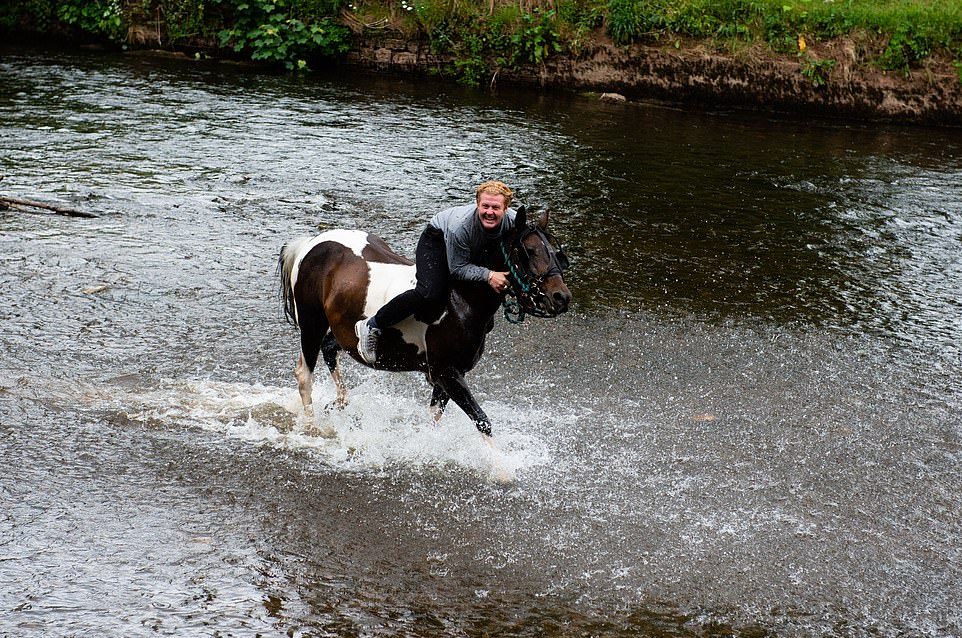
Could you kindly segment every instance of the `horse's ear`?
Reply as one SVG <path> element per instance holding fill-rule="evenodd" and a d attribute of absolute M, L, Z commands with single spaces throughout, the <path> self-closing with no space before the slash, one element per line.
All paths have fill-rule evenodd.
<path fill-rule="evenodd" d="M 526 206 L 522 204 L 518 208 L 516 212 L 515 222 L 515 228 L 520 229 L 524 228 L 527 223 L 527 210 Z"/>
<path fill-rule="evenodd" d="M 542 231 L 547 230 L 548 223 L 549 217 L 549 213 L 546 209 L 539 217 L 537 224 Z"/>

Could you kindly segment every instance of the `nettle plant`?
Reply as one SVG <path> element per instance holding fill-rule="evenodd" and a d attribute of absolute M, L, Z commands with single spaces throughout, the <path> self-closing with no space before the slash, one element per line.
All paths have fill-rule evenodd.
<path fill-rule="evenodd" d="M 216 4 L 222 5 L 234 18 L 233 26 L 218 33 L 221 46 L 232 47 L 236 52 L 249 51 L 252 59 L 282 64 L 289 70 L 298 70 L 307 68 L 307 58 L 314 56 L 331 56 L 348 51 L 351 35 L 347 28 L 336 23 L 333 18 L 338 6 L 329 2 L 322 3 L 300 2 L 293 0 L 212 0 Z"/>
<path fill-rule="evenodd" d="M 57 19 L 65 24 L 77 27 L 81 30 L 92 34 L 106 37 L 115 42 L 122 42 L 125 32 L 122 7 L 119 0 L 66 0 L 57 4 L 56 15 Z"/>
<path fill-rule="evenodd" d="M 510 41 L 513 47 L 512 63 L 531 63 L 542 64 L 551 53 L 558 53 L 562 52 L 561 38 L 555 26 L 556 21 L 554 9 L 542 13 L 537 6 L 530 13 L 523 13 L 520 17 L 520 22 Z"/>

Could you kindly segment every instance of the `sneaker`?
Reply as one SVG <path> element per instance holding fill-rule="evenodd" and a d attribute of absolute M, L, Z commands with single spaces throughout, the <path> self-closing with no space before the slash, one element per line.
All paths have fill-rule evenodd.
<path fill-rule="evenodd" d="M 381 333 L 380 329 L 370 326 L 369 321 L 362 319 L 355 324 L 355 332 L 359 340 L 357 348 L 358 352 L 361 357 L 367 364 L 372 365 L 376 362 L 377 343 Z"/>

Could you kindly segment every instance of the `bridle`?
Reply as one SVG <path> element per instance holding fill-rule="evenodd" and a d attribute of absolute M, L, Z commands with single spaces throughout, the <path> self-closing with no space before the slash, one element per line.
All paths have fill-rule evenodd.
<path fill-rule="evenodd" d="M 557 313 L 544 310 L 553 306 L 551 299 L 541 289 L 542 282 L 553 276 L 563 276 L 563 272 L 571 264 L 560 243 L 556 247 L 552 237 L 548 233 L 537 226 L 528 226 L 509 241 L 501 241 L 500 248 L 508 269 L 510 286 L 502 303 L 506 320 L 512 323 L 521 323 L 527 315 L 542 318 L 555 317 Z M 524 240 L 532 234 L 537 234 L 550 258 L 550 265 L 540 274 L 533 273 Z"/>

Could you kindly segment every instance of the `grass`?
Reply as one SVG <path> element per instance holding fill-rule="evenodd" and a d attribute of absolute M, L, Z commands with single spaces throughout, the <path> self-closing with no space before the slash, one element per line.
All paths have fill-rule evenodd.
<path fill-rule="evenodd" d="M 218 33 L 224 42 L 257 58 L 289 63 L 315 50 L 335 55 L 346 50 L 349 35 L 336 29 L 343 13 L 356 32 L 366 25 L 392 29 L 407 38 L 424 38 L 436 52 L 453 56 L 454 62 L 444 71 L 470 84 L 479 83 L 496 68 L 541 63 L 557 53 L 575 54 L 600 37 L 609 37 L 617 44 L 641 43 L 679 47 L 692 42 L 730 51 L 761 45 L 776 53 L 800 57 L 806 76 L 816 85 L 823 83 L 832 66 L 825 44 L 843 39 L 853 44 L 857 63 L 907 74 L 933 58 L 954 64 L 962 79 L 962 2 L 958 0 L 493 0 L 406 0 L 60 0 L 13 0 L 0 4 L 0 30 L 31 21 L 42 32 L 58 20 L 90 32 L 125 32 L 127 24 L 116 25 L 118 20 L 164 19 L 169 41 L 179 44 L 198 34 Z"/>
<path fill-rule="evenodd" d="M 653 41 L 680 36 L 724 44 L 732 41 L 761 42 L 781 53 L 799 52 L 799 37 L 810 44 L 843 37 L 853 37 L 863 43 L 869 61 L 885 69 L 908 69 L 937 52 L 955 59 L 962 58 L 962 3 L 955 0 L 792 0 L 608 0 L 606 22 L 609 34 L 618 43 Z"/>
<path fill-rule="evenodd" d="M 493 9 L 485 0 L 398 0 L 407 10 L 394 12 L 406 35 L 421 34 L 439 50 L 474 60 L 472 78 L 485 60 L 500 63 L 539 62 L 558 51 L 577 53 L 602 31 L 617 44 L 641 43 L 674 45 L 695 40 L 720 49 L 735 50 L 759 43 L 777 53 L 801 56 L 812 79 L 817 83 L 831 65 L 812 53 L 822 44 L 845 37 L 856 44 L 857 62 L 907 73 L 935 55 L 962 64 L 962 2 L 955 0 L 535 0 L 536 4 L 498 0 Z M 383 15 L 385 7 L 395 7 L 395 0 L 355 0 L 352 8 L 360 14 Z M 539 43 L 523 49 L 532 38 Z"/>

